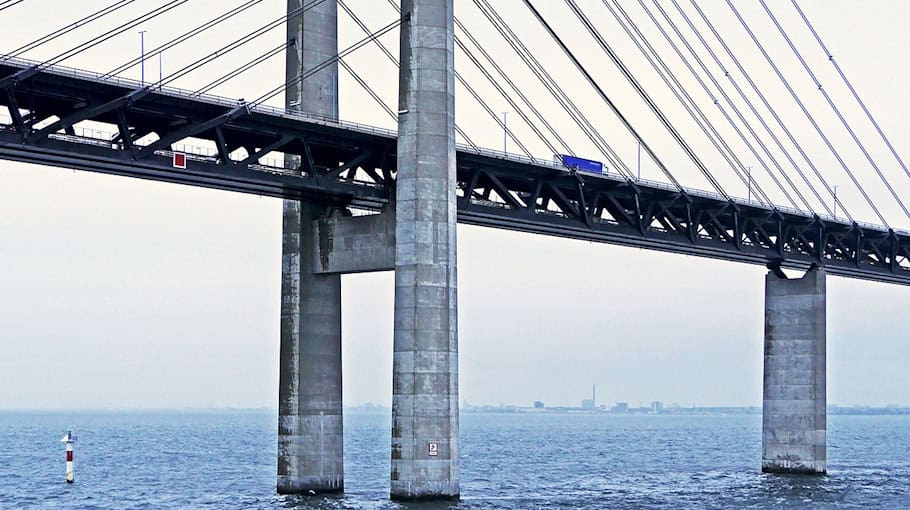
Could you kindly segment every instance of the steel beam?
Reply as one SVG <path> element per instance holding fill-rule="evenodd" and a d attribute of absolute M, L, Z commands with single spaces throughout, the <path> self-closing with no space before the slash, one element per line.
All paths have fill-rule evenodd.
<path fill-rule="evenodd" d="M 145 150 L 149 161 L 132 161 L 134 152 L 143 150 L 133 140 L 153 132 L 170 140 L 195 131 L 191 126 L 218 118 L 241 103 L 201 96 L 191 97 L 164 89 L 138 93 L 129 85 L 48 68 L 36 71 L 24 81 L 9 80 L 0 102 L 12 112 L 13 122 L 0 127 L 0 157 L 31 162 L 288 198 L 300 197 L 326 205 L 351 205 L 381 210 L 396 192 L 397 142 L 395 136 L 319 120 L 307 120 L 290 114 L 260 109 L 192 136 L 209 137 L 219 150 L 218 158 L 190 154 L 186 171 L 168 166 L 169 150 Z M 633 185 L 616 175 L 583 175 L 537 162 L 520 161 L 463 149 L 457 151 L 458 221 L 484 226 L 596 241 L 765 265 L 772 263 L 805 270 L 813 264 L 825 267 L 827 274 L 910 285 L 910 233 L 845 222 L 787 210 L 770 209 L 753 203 L 730 202 L 720 197 L 643 183 Z M 242 146 L 258 158 L 255 148 L 273 148 L 291 155 L 286 169 L 264 168 L 256 160 L 226 161 L 227 149 Z M 63 132 L 83 119 L 109 124 L 116 134 L 108 140 L 86 139 Z M 0 76 L 12 76 L 32 67 L 27 63 L 0 60 Z M 22 139 L 34 125 L 53 116 L 65 120 L 50 124 L 38 138 Z M 320 104 L 334 105 L 336 99 L 318 94 Z M 327 81 L 314 89 L 325 92 Z M 504 200 L 489 200 L 492 192 Z M 355 175 L 372 182 L 355 181 Z M 554 202 L 563 213 L 555 213 Z"/>

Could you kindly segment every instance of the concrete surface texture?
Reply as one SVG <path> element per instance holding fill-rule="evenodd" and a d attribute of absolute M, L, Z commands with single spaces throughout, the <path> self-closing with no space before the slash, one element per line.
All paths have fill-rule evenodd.
<path fill-rule="evenodd" d="M 347 216 L 337 214 L 317 221 L 315 227 L 314 250 L 313 259 L 317 264 L 312 270 L 317 273 L 338 273 L 342 274 L 375 271 L 395 270 L 395 239 L 396 217 L 393 203 L 379 214 L 360 216 Z"/>
<path fill-rule="evenodd" d="M 766 275 L 763 406 L 762 470 L 768 472 L 826 473 L 826 275 L 822 269 L 812 269 L 800 279 L 781 278 L 772 271 Z"/>
<path fill-rule="evenodd" d="M 399 88 L 399 123 L 396 222 L 396 262 L 394 312 L 393 397 L 391 481 L 391 498 L 398 499 L 458 497 L 460 490 L 458 427 L 458 380 L 455 169 L 453 0 L 404 0 L 402 4 L 403 22 L 401 28 L 401 64 Z"/>
<path fill-rule="evenodd" d="M 329 492 L 343 490 L 342 365 L 341 360 L 341 275 L 313 275 L 316 232 L 315 222 L 329 213 L 323 208 L 294 201 L 285 201 L 283 211 L 282 286 L 279 392 L 278 459 L 277 489 L 279 493 Z M 288 38 L 295 38 L 297 45 L 288 48 L 286 73 L 288 81 L 337 54 L 337 2 L 326 1 L 288 20 Z M 332 65 L 301 83 L 287 88 L 286 107 L 334 118 L 338 116 L 337 65 Z M 305 0 L 288 0 L 288 12 L 301 8 Z"/>

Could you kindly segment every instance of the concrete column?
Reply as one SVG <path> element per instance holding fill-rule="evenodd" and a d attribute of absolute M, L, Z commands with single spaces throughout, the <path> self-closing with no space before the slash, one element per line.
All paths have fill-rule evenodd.
<path fill-rule="evenodd" d="M 296 43 L 295 47 L 290 47 L 286 53 L 286 81 L 290 81 L 304 72 L 315 67 L 338 54 L 337 9 L 337 0 L 326 0 L 304 12 L 290 18 L 287 23 L 287 40 L 294 39 Z M 288 87 L 286 94 L 286 107 L 334 119 L 338 119 L 338 64 L 336 62 L 300 83 Z M 312 0 L 287 0 L 287 12 L 297 11 Z"/>
<path fill-rule="evenodd" d="M 397 157 L 396 250 L 391 489 L 392 499 L 457 498 L 460 491 L 458 431 L 458 382 L 456 236 L 456 176 L 455 169 L 453 0 L 402 0 L 402 13 L 405 19 L 401 27 L 401 62 L 399 100 L 400 117 Z"/>
<path fill-rule="evenodd" d="M 813 269 L 800 279 L 785 279 L 770 271 L 766 277 L 763 406 L 762 465 L 763 472 L 826 473 L 826 279 L 824 270 Z"/>
<path fill-rule="evenodd" d="M 323 207 L 285 200 L 283 212 L 282 283 L 277 489 L 279 493 L 331 492 L 343 490 L 342 368 L 341 358 L 341 275 L 314 275 L 314 221 L 327 213 Z M 337 2 L 329 0 L 288 21 L 288 37 L 296 39 L 297 45 L 287 51 L 287 80 L 337 54 Z M 334 118 L 338 116 L 337 66 L 331 66 L 298 85 L 288 88 L 286 98 L 286 107 Z M 303 6 L 304 0 L 288 0 L 288 12 Z M 298 165 L 300 159 L 289 155 L 289 164 Z"/>

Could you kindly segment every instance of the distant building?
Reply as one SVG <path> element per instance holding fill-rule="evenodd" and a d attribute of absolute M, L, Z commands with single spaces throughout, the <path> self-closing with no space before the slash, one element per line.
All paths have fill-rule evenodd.
<path fill-rule="evenodd" d="M 651 413 L 658 414 L 662 412 L 663 410 L 663 406 L 662 402 L 658 401 L 653 401 L 652 403 L 651 401 L 650 411 Z"/>
<path fill-rule="evenodd" d="M 618 412 L 625 413 L 629 411 L 629 406 L 627 402 L 617 402 L 613 409 L 614 412 Z"/>
<path fill-rule="evenodd" d="M 590 399 L 583 399 L 581 402 L 581 408 L 587 410 L 592 410 L 596 408 L 596 385 L 592 385 L 592 393 Z"/>
<path fill-rule="evenodd" d="M 534 408 L 537 409 L 543 409 L 544 407 L 544 403 L 541 401 L 535 401 L 534 404 Z"/>

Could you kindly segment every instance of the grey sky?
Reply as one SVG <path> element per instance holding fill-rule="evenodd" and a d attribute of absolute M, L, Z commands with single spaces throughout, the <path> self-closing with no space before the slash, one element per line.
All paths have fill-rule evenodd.
<path fill-rule="evenodd" d="M 277 200 L 0 161 L 0 408 L 274 406 L 277 398 L 281 202 Z M 472 403 L 576 404 L 596 383 L 600 400 L 639 402 L 658 400 L 683 404 L 758 405 L 761 399 L 762 267 L 471 227 L 459 227 L 459 260 L 461 397 Z M 828 391 L 831 404 L 910 404 L 910 350 L 904 341 L 910 320 L 904 312 L 910 289 L 831 277 L 828 284 Z M 904 33 L 910 10 L 905 2 L 801 1 L 806 11 L 902 155 L 908 158 L 906 57 L 910 44 Z M 344 396 L 347 404 L 391 402 L 392 274 L 385 273 L 344 277 Z M 574 25 L 573 44 L 671 162 L 687 185 L 708 189 L 660 133 L 558 1 L 538 2 L 566 33 Z M 517 0 L 493 0 L 542 59 L 564 72 L 566 83 L 634 167 L 635 143 L 618 129 L 601 103 L 571 71 Z M 0 14 L 0 52 L 10 50 L 107 2 L 28 1 Z M 903 196 L 910 197 L 910 183 L 856 112 L 823 56 L 805 35 L 788 1 L 768 2 L 791 28 L 825 84 L 840 101 Z M 773 50 L 838 143 L 897 228 L 910 226 L 846 136 L 840 133 L 804 75 L 778 43 Z M 164 54 L 165 73 L 284 13 L 284 1 L 266 0 L 246 17 L 190 47 Z M 540 101 L 540 107 L 558 120 L 560 113 L 531 82 L 467 0 L 456 0 L 457 14 Z M 192 0 L 175 15 L 147 25 L 147 49 L 227 9 L 224 2 Z M 768 86 L 777 104 L 790 104 L 746 43 L 723 1 L 701 2 Z M 875 219 L 848 190 L 846 178 L 791 106 L 784 111 L 860 219 Z M 379 108 L 342 72 L 341 113 L 347 120 L 392 127 Z M 104 72 L 138 53 L 138 34 L 132 34 L 65 63 Z M 457 121 L 486 146 L 501 148 L 502 131 L 460 90 Z M 282 80 L 281 58 L 215 91 L 220 95 L 253 98 Z M 397 84 L 393 68 L 374 50 L 364 50 L 349 60 L 391 103 Z M 349 0 L 370 25 L 378 28 L 394 16 L 384 1 Z M 458 55 L 458 65 L 498 111 L 510 109 Z M 201 86 L 233 66 L 222 63 L 177 83 L 188 90 Z M 102 24 L 77 36 L 27 56 L 44 59 L 100 30 Z M 737 2 L 767 40 L 774 34 L 752 2 Z M 646 77 L 647 69 L 621 34 L 612 31 L 625 59 Z M 237 54 L 234 66 L 280 43 L 277 30 L 269 40 Z M 612 26 L 599 1 L 581 1 L 605 31 Z M 363 36 L 342 14 L 342 48 Z M 582 155 L 592 151 L 564 119 L 558 121 Z M 746 195 L 729 170 L 718 170 L 733 194 Z M 538 157 L 547 150 L 514 123 Z M 132 14 L 153 8 L 158 2 L 138 0 Z M 659 178 L 653 163 L 643 162 L 643 177 Z M 687 134 L 694 129 L 664 101 Z M 714 167 L 722 166 L 705 145 L 699 147 Z M 657 94 L 660 83 L 652 76 L 643 82 Z M 149 62 L 146 76 L 157 76 L 157 61 Z M 712 105 L 692 87 L 707 111 Z M 638 3 L 622 2 L 634 13 Z"/>

